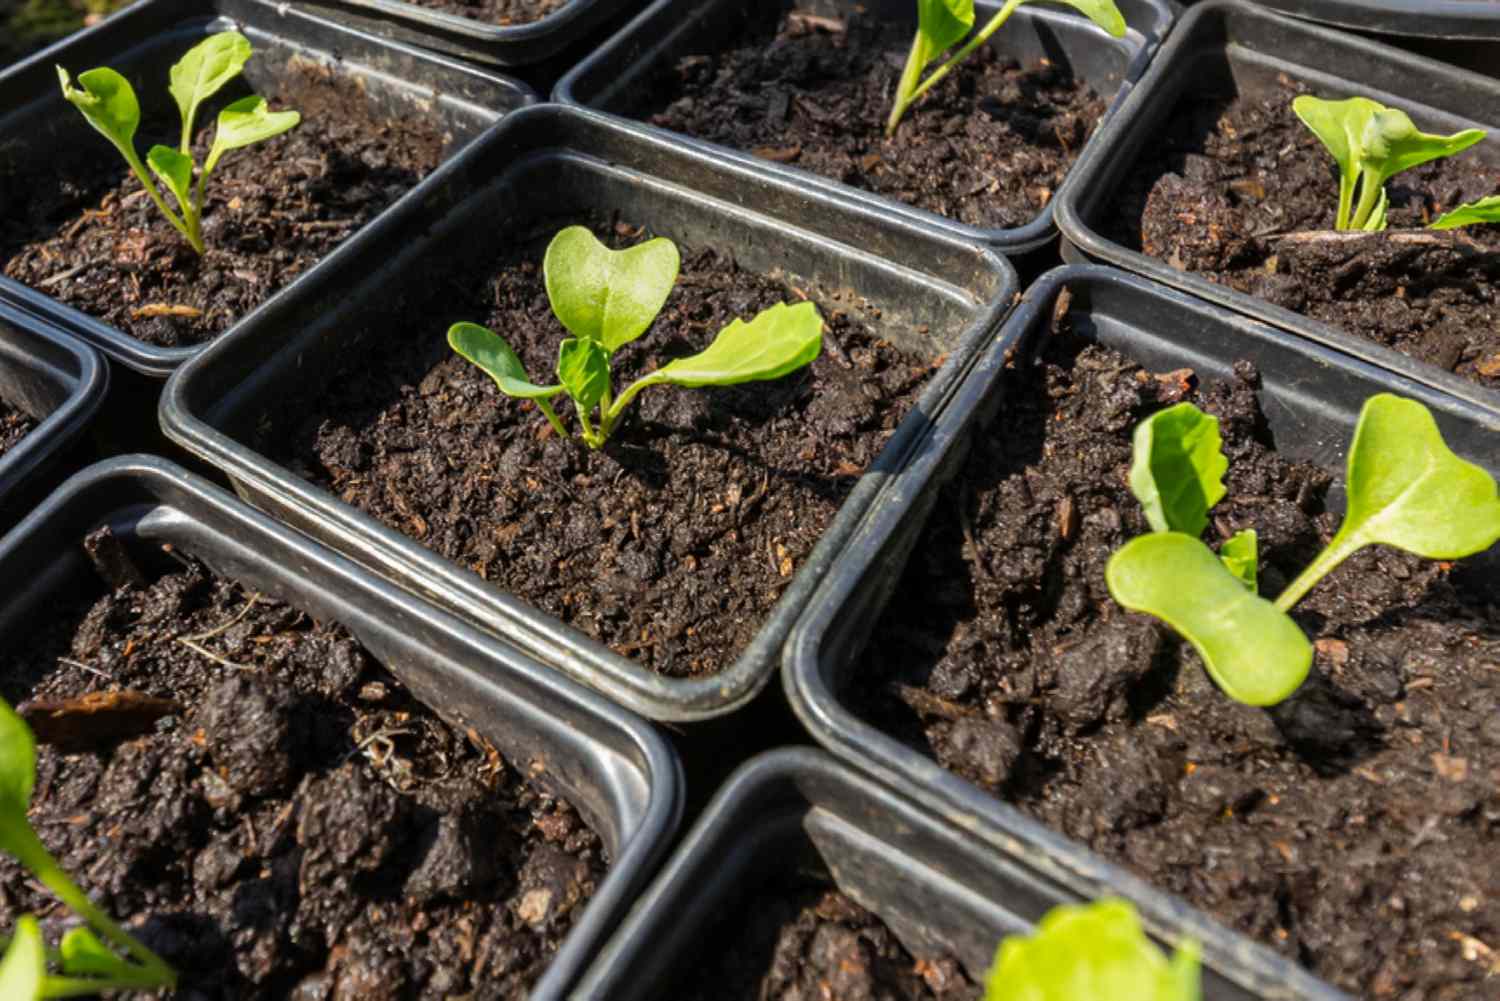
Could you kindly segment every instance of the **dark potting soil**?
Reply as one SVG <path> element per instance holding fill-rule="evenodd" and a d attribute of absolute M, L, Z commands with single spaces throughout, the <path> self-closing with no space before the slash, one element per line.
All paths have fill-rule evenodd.
<path fill-rule="evenodd" d="M 259 448 L 385 524 L 658 672 L 676 676 L 711 674 L 727 666 L 749 642 L 856 482 L 913 403 L 937 360 L 913 359 L 872 336 L 866 322 L 879 311 L 851 293 L 788 286 L 743 270 L 714 250 L 683 247 L 681 277 L 650 331 L 613 357 L 615 390 L 664 363 L 705 348 L 722 326 L 780 302 L 811 296 L 825 317 L 824 349 L 814 364 L 782 379 L 714 389 L 651 388 L 635 399 L 601 452 L 556 435 L 535 406 L 503 396 L 487 375 L 449 350 L 444 333 L 452 322 L 471 319 L 504 334 L 536 381 L 551 379 L 564 329 L 551 313 L 539 264 L 549 240 L 569 219 L 514 233 L 510 246 L 454 248 L 463 264 L 431 260 L 428 273 L 405 285 L 421 291 L 408 299 L 393 291 L 381 331 L 342 374 L 311 388 L 315 396 L 293 406 L 308 416 L 284 435 L 273 420 Z M 595 230 L 619 247 L 638 243 L 650 234 L 620 224 Z M 573 407 L 560 397 L 557 409 L 568 429 L 577 429 Z"/>
<path fill-rule="evenodd" d="M 745 15 L 754 19 L 743 32 L 733 32 L 734 46 L 686 56 L 659 70 L 644 87 L 634 113 L 652 123 L 788 164 L 979 227 L 1016 227 L 1030 222 L 1046 206 L 1107 106 L 1105 101 L 1058 65 L 1022 67 L 982 47 L 907 112 L 893 140 L 884 137 L 890 102 L 912 42 L 912 28 L 854 12 L 845 20 L 793 11 L 770 20 L 774 6 L 758 5 Z"/>
<path fill-rule="evenodd" d="M 36 731 L 56 731 L 63 745 L 40 743 L 32 823 L 55 856 L 107 912 L 121 919 L 180 972 L 179 998 L 387 999 L 465 995 L 519 998 L 540 974 L 605 870 L 602 843 L 530 762 L 507 761 L 477 733 L 457 731 L 414 700 L 341 627 L 320 623 L 277 600 L 253 595 L 185 560 L 186 564 L 142 587 L 127 586 L 63 613 L 0 659 L 0 685 L 7 700 L 68 700 L 93 692 L 107 704 L 90 716 L 29 710 Z M 68 923 L 67 913 L 7 858 L 0 862 L 0 918 L 8 928 L 20 912 L 39 913 L 52 931 Z M 116 735 L 82 746 L 75 735 L 111 729 Z"/>
<path fill-rule="evenodd" d="M 538 21 L 555 13 L 567 4 L 568 0 L 410 0 L 418 6 L 498 26 L 512 26 L 526 24 Z"/>
<path fill-rule="evenodd" d="M 309 63 L 292 63 L 296 68 L 275 92 L 264 94 L 274 109 L 298 109 L 303 122 L 280 137 L 227 153 L 209 181 L 203 224 L 207 253 L 200 257 L 160 214 L 117 152 L 78 116 L 78 144 L 43 162 L 0 154 L 0 264 L 5 274 L 151 344 L 170 347 L 199 344 L 212 339 L 319 260 L 412 187 L 439 163 L 449 140 L 437 127 L 414 116 L 392 119 L 378 116 L 356 82 Z M 180 122 L 172 117 L 144 123 L 136 145 L 142 151 L 155 141 L 176 145 Z M 212 142 L 216 108 L 199 114 L 194 153 L 201 165 Z"/>
<path fill-rule="evenodd" d="M 1125 541 L 1150 529 L 1126 484 L 1134 424 L 1164 405 L 1188 398 L 1219 418 L 1229 460 L 1228 495 L 1212 512 L 1211 545 L 1249 526 L 1260 532 L 1262 595 L 1276 595 L 1331 537 L 1342 513 L 1325 509 L 1326 472 L 1277 457 L 1257 404 L 1255 370 L 1241 362 L 1240 379 L 1199 385 L 1191 372 L 1149 373 L 1114 352 L 1080 345 L 1063 329 L 1048 347 L 1040 369 L 1026 364 L 1007 379 L 1004 411 L 946 490 L 870 643 L 855 700 L 861 714 L 975 783 L 1361 997 L 1437 1000 L 1488 996 L 1500 936 L 1500 616 L 1490 587 L 1470 565 L 1432 562 L 1382 547 L 1363 550 L 1323 581 L 1293 612 L 1317 649 L 1313 674 L 1295 696 L 1271 712 L 1233 703 L 1210 682 L 1192 648 L 1149 618 L 1120 610 L 1104 585 L 1105 561 Z"/>
<path fill-rule="evenodd" d="M 27 414 L 0 401 L 0 456 L 4 454 L 19 443 L 23 437 L 36 427 L 38 422 Z"/>
<path fill-rule="evenodd" d="M 845 1001 L 978 1001 L 981 989 L 970 982 L 957 962 L 948 956 L 935 961 L 916 961 L 879 918 L 822 880 L 808 876 L 769 883 L 743 901 L 704 938 L 713 943 L 683 982 L 672 985 L 672 996 L 683 1001 L 811 1001 L 828 997 Z"/>
<path fill-rule="evenodd" d="M 1476 149 L 1401 173 L 1388 182 L 1390 230 L 1373 234 L 1332 232 L 1338 202 L 1338 171 L 1326 149 L 1292 112 L 1291 100 L 1307 88 L 1284 79 L 1280 89 L 1266 96 L 1197 96 L 1184 99 L 1123 185 L 1109 227 L 1113 239 L 1184 269 L 1489 386 L 1500 386 L 1500 227 L 1479 226 L 1441 232 L 1420 228 L 1446 210 L 1500 191 L 1500 168 L 1484 163 Z"/>

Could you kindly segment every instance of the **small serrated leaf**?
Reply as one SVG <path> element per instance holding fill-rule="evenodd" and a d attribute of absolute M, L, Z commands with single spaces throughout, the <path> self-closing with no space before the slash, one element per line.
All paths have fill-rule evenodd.
<path fill-rule="evenodd" d="M 1229 571 L 1243 583 L 1251 593 L 1258 593 L 1258 537 L 1255 529 L 1247 529 L 1239 532 L 1222 544 L 1219 551 L 1219 557 Z"/>
<path fill-rule="evenodd" d="M 539 386 L 530 382 L 520 359 L 505 341 L 492 331 L 475 323 L 461 322 L 453 325 L 447 335 L 449 345 L 458 354 L 478 367 L 491 377 L 502 393 L 512 397 L 524 399 L 547 399 L 565 391 L 562 385 Z"/>
<path fill-rule="evenodd" d="M 174 149 L 160 145 L 155 145 L 148 151 L 147 162 L 153 172 L 171 191 L 186 216 L 191 214 L 191 192 L 193 169 L 192 159 Z"/>
<path fill-rule="evenodd" d="M 1194 646 L 1211 677 L 1229 697 L 1250 705 L 1274 705 L 1291 695 L 1304 681 L 1312 664 L 1312 647 L 1296 623 L 1272 603 L 1249 591 L 1202 541 L 1179 532 L 1157 532 L 1136 537 L 1111 556 L 1106 568 L 1106 583 L 1113 598 L 1127 609 L 1148 613 L 1166 622 Z"/>
<path fill-rule="evenodd" d="M 608 390 L 610 383 L 609 364 L 604 350 L 597 342 L 575 338 L 567 338 L 561 343 L 557 370 L 562 386 L 581 409 L 586 412 L 598 404 Z"/>
<path fill-rule="evenodd" d="M 1143 507 L 1154 532 L 1177 531 L 1194 536 L 1200 535 L 1208 523 L 1208 511 L 1226 494 L 1223 478 L 1229 463 L 1222 451 L 1218 420 L 1189 403 L 1182 403 L 1157 412 L 1139 424 L 1134 433 L 1133 463 L 1129 475 L 1130 488 Z"/>

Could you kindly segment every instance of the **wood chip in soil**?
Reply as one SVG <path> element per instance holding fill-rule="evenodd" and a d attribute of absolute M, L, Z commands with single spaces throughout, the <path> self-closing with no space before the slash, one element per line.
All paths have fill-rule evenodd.
<path fill-rule="evenodd" d="M 1250 526 L 1261 536 L 1261 593 L 1276 595 L 1333 535 L 1341 514 L 1325 507 L 1327 472 L 1279 457 L 1258 406 L 1255 369 L 1242 361 L 1228 383 L 1156 377 L 1114 352 L 1081 345 L 1063 326 L 1038 367 L 1025 366 L 1006 381 L 1006 407 L 938 503 L 891 603 L 876 627 L 850 698 L 859 713 L 967 779 L 1360 997 L 1437 999 L 1485 997 L 1496 972 L 1470 940 L 1495 949 L 1500 936 L 1500 618 L 1487 577 L 1468 563 L 1433 562 L 1381 547 L 1363 550 L 1322 582 L 1293 612 L 1317 649 L 1313 675 L 1295 696 L 1272 712 L 1238 705 L 1217 691 L 1189 646 L 1150 619 L 1120 610 L 1104 585 L 1104 564 L 1119 545 L 1150 529 L 1127 486 L 1132 429 L 1142 417 L 1185 396 L 1220 419 L 1229 465 L 1227 498 L 1215 508 L 1207 536 L 1212 546 Z"/>
<path fill-rule="evenodd" d="M 279 137 L 226 154 L 209 182 L 203 224 L 207 253 L 200 257 L 160 214 L 116 151 L 71 108 L 58 111 L 76 117 L 77 141 L 42 163 L 0 152 L 0 268 L 5 275 L 157 347 L 192 346 L 210 341 L 309 268 L 415 185 L 441 161 L 449 139 L 434 123 L 412 116 L 394 119 L 378 114 L 356 81 L 309 62 L 294 60 L 278 87 L 264 94 L 274 109 L 294 108 L 302 114 L 302 124 Z M 149 114 L 136 139 L 141 150 L 158 141 L 175 145 L 181 127 L 174 108 L 167 114 Z M 217 109 L 206 107 L 199 115 L 193 155 L 201 163 L 211 145 Z"/>
<path fill-rule="evenodd" d="M 1401 173 L 1388 182 L 1390 230 L 1372 234 L 1333 233 L 1338 197 L 1338 169 L 1324 147 L 1293 113 L 1290 102 L 1298 93 L 1318 93 L 1287 78 L 1267 94 L 1194 95 L 1183 100 L 1123 183 L 1104 228 L 1111 238 L 1187 271 L 1492 388 L 1500 387 L 1500 227 L 1487 225 L 1440 232 L 1421 229 L 1430 221 L 1458 205 L 1500 192 L 1500 168 L 1487 161 L 1483 146 Z M 1417 122 L 1431 132 L 1435 123 Z"/>
<path fill-rule="evenodd" d="M 32 636 L 10 643 L 0 659 L 0 691 L 11 704 L 77 705 L 170 709 L 127 736 L 119 734 L 80 750 L 41 743 L 31 821 L 44 842 L 95 901 L 179 970 L 182 985 L 174 996 L 206 999 L 455 997 L 482 990 L 486 997 L 521 998 L 540 975 L 602 877 L 607 861 L 601 842 L 531 761 L 507 761 L 480 735 L 455 729 L 412 698 L 342 627 L 318 622 L 270 596 L 249 593 L 195 565 L 163 560 L 171 569 L 141 588 L 127 586 L 71 608 L 64 603 Z M 9 857 L 0 860 L 0 924 L 9 928 L 20 913 L 37 913 L 54 941 L 71 917 Z"/>
<path fill-rule="evenodd" d="M 534 380 L 551 380 L 564 330 L 550 311 L 539 263 L 550 237 L 572 218 L 515 233 L 515 243 L 502 251 L 480 244 L 450 248 L 455 257 L 427 261 L 399 288 L 387 289 L 368 339 L 339 375 L 316 380 L 289 406 L 268 402 L 257 448 L 385 524 L 659 673 L 673 676 L 708 675 L 723 669 L 745 648 L 811 551 L 850 490 L 909 410 L 938 360 L 909 357 L 872 334 L 875 310 L 846 291 L 794 287 L 741 269 L 716 250 L 682 246 L 682 275 L 650 331 L 614 355 L 616 390 L 670 360 L 703 349 L 723 326 L 782 301 L 811 297 L 826 319 L 825 350 L 811 366 L 782 379 L 714 389 L 651 388 L 636 399 L 602 452 L 557 436 L 533 405 L 502 396 L 487 375 L 449 350 L 444 332 L 456 320 L 476 321 L 505 334 Z M 596 230 L 620 247 L 637 243 L 651 234 L 624 222 Z M 577 426 L 572 406 L 559 399 L 559 410 L 569 428 Z"/>
<path fill-rule="evenodd" d="M 884 136 L 890 101 L 912 42 L 912 29 L 855 10 L 842 19 L 794 11 L 778 14 L 776 6 L 753 5 L 723 16 L 743 18 L 743 27 L 729 32 L 732 46 L 686 54 L 648 78 L 628 112 L 651 123 L 790 165 L 981 228 L 1017 227 L 1032 221 L 1048 203 L 1106 109 L 1106 101 L 1058 64 L 1017 65 L 982 47 L 908 111 L 894 139 Z"/>

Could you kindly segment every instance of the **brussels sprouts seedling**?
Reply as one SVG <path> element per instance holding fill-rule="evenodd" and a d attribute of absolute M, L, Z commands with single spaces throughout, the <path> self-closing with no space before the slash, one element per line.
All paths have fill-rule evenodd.
<path fill-rule="evenodd" d="M 617 398 L 613 398 L 609 358 L 622 346 L 643 335 L 660 312 L 676 280 L 680 263 L 677 248 L 671 241 L 660 237 L 621 251 L 611 251 L 585 227 L 573 226 L 560 231 L 549 244 L 544 261 L 545 282 L 552 311 L 572 336 L 561 343 L 557 368 L 559 383 L 543 386 L 531 383 L 519 358 L 501 336 L 477 324 L 462 322 L 451 326 L 447 340 L 453 350 L 488 373 L 504 395 L 534 400 L 559 435 L 568 435 L 550 401 L 564 392 L 575 402 L 583 440 L 595 450 L 607 441 L 623 409 L 643 390 L 652 385 L 717 386 L 780 378 L 814 361 L 822 347 L 822 319 L 813 303 L 775 304 L 747 322 L 737 319 L 726 326 L 703 352 L 671 362 L 631 383 Z M 597 428 L 592 416 L 597 407 Z"/>
<path fill-rule="evenodd" d="M 1387 196 L 1384 183 L 1395 174 L 1422 164 L 1459 153 L 1484 139 L 1486 132 L 1469 128 L 1448 137 L 1420 132 L 1406 113 L 1361 96 L 1333 102 L 1304 94 L 1293 99 L 1293 111 L 1321 141 L 1338 164 L 1340 172 L 1339 202 L 1335 226 L 1341 230 L 1381 231 L 1386 227 Z M 1492 198 L 1450 212 L 1435 223 L 1433 228 L 1450 228 L 1476 221 L 1490 221 L 1499 216 L 1451 221 L 1467 208 L 1474 214 L 1495 210 L 1481 207 Z"/>
<path fill-rule="evenodd" d="M 910 53 L 897 87 L 886 129 L 887 137 L 892 136 L 908 108 L 999 29 L 1019 6 L 1032 0 L 1007 0 L 1002 9 L 961 48 L 924 80 L 920 79 L 924 69 L 967 35 L 973 27 L 975 19 L 974 0 L 917 0 L 918 26 Z M 1126 27 L 1124 18 L 1112 0 L 1048 0 L 1076 8 L 1114 37 L 1123 37 Z"/>
<path fill-rule="evenodd" d="M 208 178 L 225 153 L 278 135 L 298 125 L 301 116 L 296 111 L 270 112 L 264 98 L 254 95 L 235 101 L 220 111 L 214 142 L 193 186 L 194 163 L 190 149 L 194 119 L 201 104 L 239 74 L 252 54 L 251 43 L 241 34 L 233 31 L 214 34 L 188 51 L 170 70 L 170 92 L 177 104 L 182 123 L 180 148 L 153 145 L 145 158 L 151 169 L 173 195 L 181 212 L 180 216 L 170 208 L 143 165 L 134 146 L 134 136 L 140 121 L 140 108 L 132 86 L 123 76 L 106 66 L 81 73 L 75 89 L 66 68 L 56 66 L 64 97 L 81 111 L 90 124 L 118 149 L 161 213 L 201 255 L 205 250 L 200 229 L 205 187 Z"/>
<path fill-rule="evenodd" d="M 29 727 L 4 700 L 0 700 L 0 847 L 26 867 L 63 902 L 89 924 L 68 930 L 55 952 L 45 951 L 35 918 L 23 916 L 18 921 L 0 966 L 0 997 L 7 999 L 69 997 L 116 989 L 150 989 L 176 986 L 176 971 L 101 911 L 61 868 L 29 824 L 28 813 L 35 777 L 35 742 Z M 131 958 L 125 960 L 95 935 L 95 931 Z M 57 963 L 62 975 L 48 973 L 47 960 Z"/>
<path fill-rule="evenodd" d="M 1241 532 L 1224 544 L 1217 557 L 1199 538 L 1211 506 L 1225 494 L 1221 478 L 1228 465 L 1219 449 L 1217 421 L 1186 402 L 1157 413 L 1137 427 L 1131 485 L 1155 531 L 1130 541 L 1110 558 L 1105 575 L 1110 592 L 1122 606 L 1159 617 L 1191 642 L 1219 687 L 1232 698 L 1251 705 L 1272 705 L 1289 697 L 1304 680 L 1312 663 L 1312 646 L 1287 612 L 1327 574 L 1360 548 L 1379 543 L 1433 559 L 1455 559 L 1483 551 L 1500 538 L 1500 504 L 1494 479 L 1485 470 L 1456 456 L 1447 447 L 1430 412 L 1421 403 L 1381 393 L 1365 402 L 1347 458 L 1345 519 L 1329 545 L 1272 603 L 1256 594 L 1256 542 L 1254 532 Z"/>
<path fill-rule="evenodd" d="M 1194 941 L 1185 942 L 1169 960 L 1145 934 L 1135 908 L 1124 900 L 1106 899 L 1087 905 L 1064 905 L 1053 908 L 1040 922 L 1034 935 L 1008 937 L 1002 942 L 986 980 L 985 1001 L 1199 1001 L 1201 996 L 1199 948 Z"/>

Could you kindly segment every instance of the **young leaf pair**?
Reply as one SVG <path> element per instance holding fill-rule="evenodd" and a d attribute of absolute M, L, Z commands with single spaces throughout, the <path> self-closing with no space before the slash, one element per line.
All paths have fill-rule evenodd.
<path fill-rule="evenodd" d="M 1112 596 L 1124 607 L 1156 616 L 1190 641 L 1218 686 L 1232 698 L 1250 705 L 1271 705 L 1286 699 L 1301 685 L 1311 667 L 1313 647 L 1287 612 L 1317 583 L 1357 550 L 1380 543 L 1433 559 L 1455 559 L 1483 551 L 1500 538 L 1500 504 L 1494 479 L 1483 469 L 1456 456 L 1447 447 L 1430 412 L 1421 403 L 1382 393 L 1365 401 L 1347 457 L 1345 519 L 1331 542 L 1273 603 L 1258 596 L 1256 533 L 1240 532 L 1215 554 L 1199 539 L 1211 507 L 1224 496 L 1227 459 L 1222 455 L 1217 420 L 1185 402 L 1152 415 L 1136 428 L 1130 484 L 1154 531 L 1130 541 L 1110 558 L 1105 578 Z"/>
<path fill-rule="evenodd" d="M 1388 200 L 1385 184 L 1393 175 L 1422 164 L 1457 154 L 1481 141 L 1487 135 L 1483 130 L 1467 129 L 1449 136 L 1421 133 L 1406 113 L 1361 96 L 1333 102 L 1304 94 L 1292 100 L 1294 112 L 1320 140 L 1334 158 L 1340 170 L 1339 200 L 1335 226 L 1339 230 L 1380 231 L 1386 229 Z M 1490 196 L 1452 209 L 1428 225 L 1430 229 L 1441 230 L 1479 223 L 1500 222 L 1500 196 Z"/>
<path fill-rule="evenodd" d="M 29 824 L 28 814 L 35 778 L 35 742 L 29 727 L 4 700 L 0 700 L 0 848 L 25 866 L 87 925 L 74 927 L 64 934 L 56 950 L 46 949 L 38 922 L 30 914 L 19 917 L 0 965 L 0 997 L 10 1001 L 79 996 L 117 989 L 149 990 L 176 987 L 176 973 L 170 966 L 101 911 L 61 868 Z M 49 964 L 57 966 L 61 973 L 50 973 Z"/>
<path fill-rule="evenodd" d="M 271 112 L 262 97 L 252 95 L 229 104 L 219 113 L 214 141 L 194 186 L 194 163 L 191 153 L 192 128 L 200 105 L 241 73 L 253 50 L 245 35 L 232 31 L 214 34 L 188 51 L 170 70 L 170 91 L 181 117 L 181 141 L 178 149 L 156 144 L 148 151 L 146 162 L 174 197 L 181 214 L 171 210 L 135 150 L 134 139 L 141 117 L 138 99 L 129 81 L 113 69 L 103 66 L 80 74 L 75 88 L 66 69 L 56 66 L 64 97 L 82 112 L 88 122 L 116 147 L 164 217 L 201 254 L 206 251 L 201 232 L 204 189 L 208 179 L 225 153 L 273 137 L 298 125 L 301 116 L 295 111 Z"/>
<path fill-rule="evenodd" d="M 918 26 L 909 55 L 895 93 L 885 132 L 887 137 L 893 136 L 908 107 L 939 82 L 958 64 L 988 40 L 1026 0 L 1006 0 L 1002 8 L 952 56 L 923 80 L 920 75 L 927 67 L 971 32 L 975 21 L 975 0 L 917 0 Z M 1126 29 L 1124 18 L 1112 0 L 1049 0 L 1077 9 L 1114 37 L 1123 37 Z"/>
<path fill-rule="evenodd" d="M 1196 942 L 1186 942 L 1168 959 L 1146 935 L 1134 907 L 1122 899 L 1104 899 L 1088 905 L 1064 905 L 1053 908 L 1039 923 L 1033 935 L 1006 937 L 986 978 L 985 1001 L 1199 1001 L 1201 994 L 1199 949 Z"/>
<path fill-rule="evenodd" d="M 661 237 L 620 251 L 609 250 L 586 227 L 574 226 L 560 231 L 549 244 L 542 264 L 551 311 L 572 335 L 559 348 L 556 385 L 532 384 L 514 350 L 496 333 L 475 323 L 457 322 L 447 333 L 451 349 L 489 374 L 503 394 L 534 401 L 560 436 L 568 435 L 550 401 L 563 393 L 574 401 L 584 442 L 599 449 L 610 436 L 623 409 L 645 388 L 665 383 L 687 387 L 718 386 L 779 378 L 814 361 L 822 347 L 822 319 L 813 303 L 775 304 L 747 322 L 737 319 L 721 330 L 707 349 L 690 357 L 677 359 L 636 380 L 615 398 L 611 379 L 610 358 L 620 348 L 644 334 L 663 307 L 677 279 L 681 259 L 673 242 Z"/>

